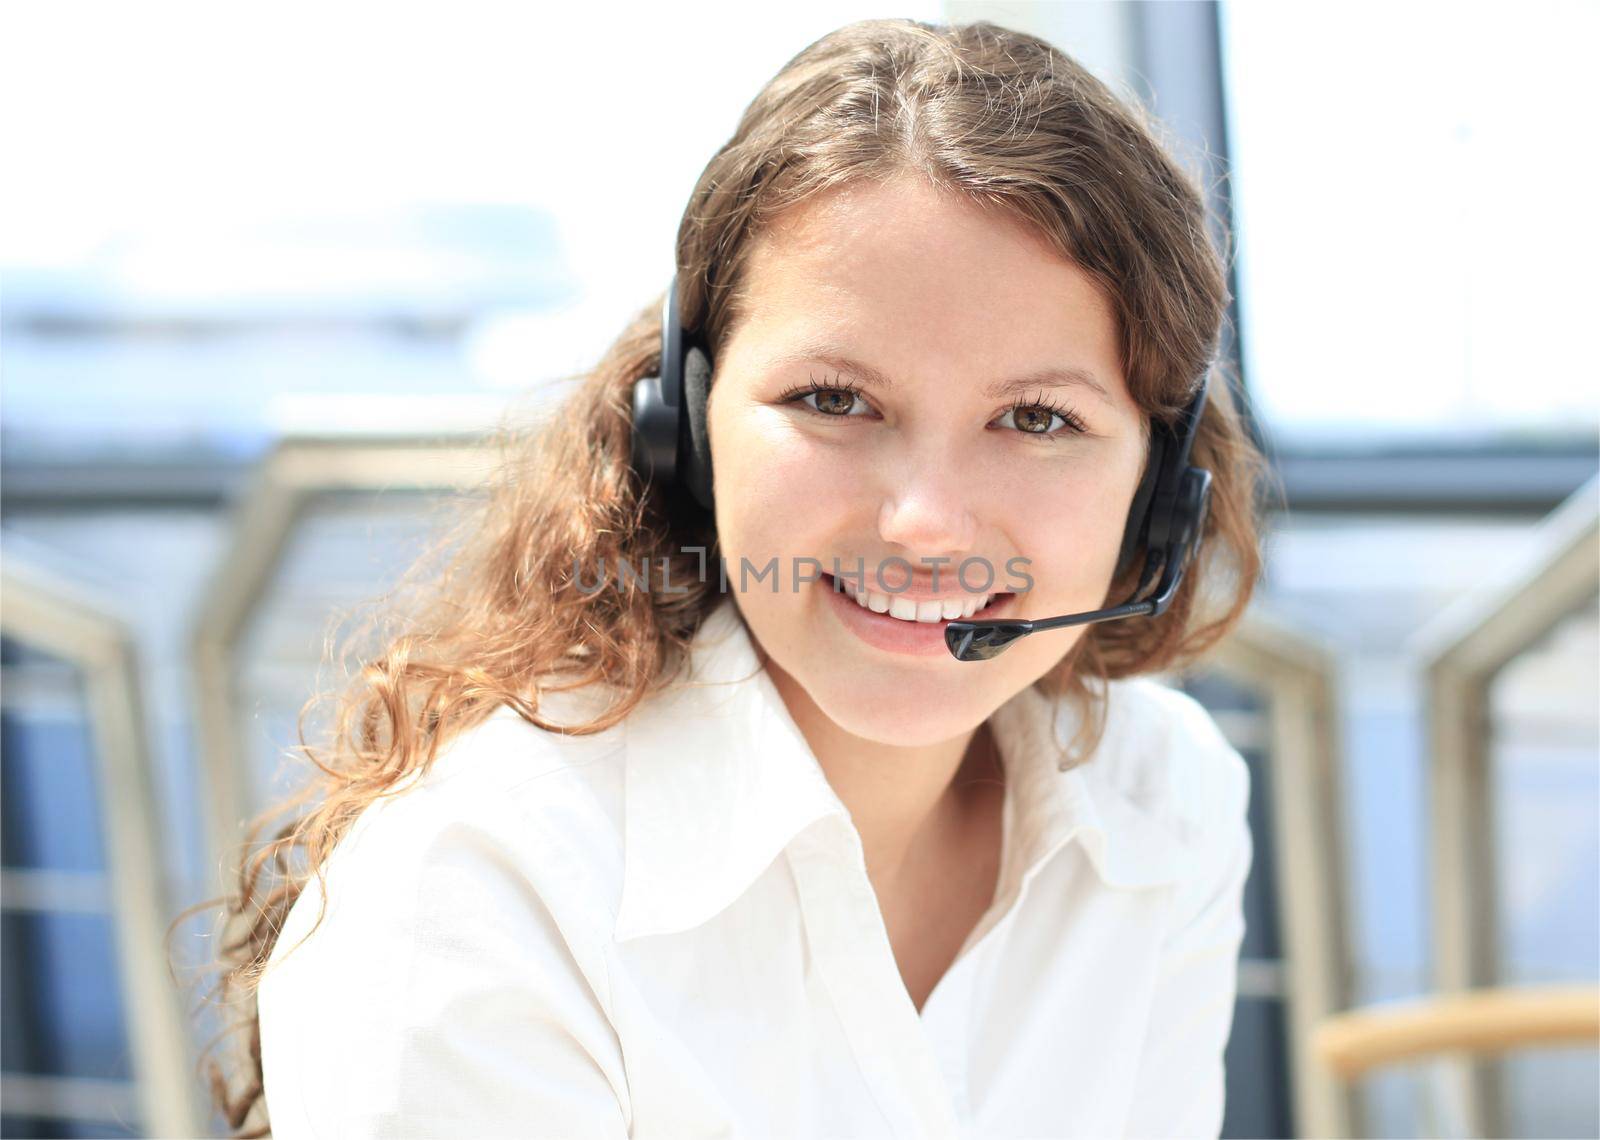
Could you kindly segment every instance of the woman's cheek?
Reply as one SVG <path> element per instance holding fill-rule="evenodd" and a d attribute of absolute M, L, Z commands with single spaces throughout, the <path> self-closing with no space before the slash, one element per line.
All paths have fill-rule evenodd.
<path fill-rule="evenodd" d="M 791 434 L 761 415 L 741 412 L 712 422 L 713 467 L 718 530 L 724 555 L 736 566 L 738 557 L 747 556 L 757 565 L 783 553 L 795 534 L 804 532 L 795 511 L 805 509 L 811 498 L 805 483 L 809 467 L 805 455 Z"/>
<path fill-rule="evenodd" d="M 814 515 L 825 516 L 836 509 L 839 491 L 850 484 L 851 462 L 838 446 L 831 446 L 780 416 L 754 415 L 747 419 L 735 463 L 726 471 L 730 479 L 737 479 L 737 496 L 742 514 L 790 529 L 795 522 Z M 719 459 L 716 468 L 719 480 L 724 469 Z"/>
<path fill-rule="evenodd" d="M 1039 594 L 1060 593 L 1075 601 L 1089 600 L 1085 608 L 1097 605 L 1103 577 L 1110 571 L 1120 545 L 1125 510 L 1113 502 L 1115 491 L 1094 478 L 1069 477 L 1053 486 L 1049 495 L 1035 498 L 1031 512 L 1032 524 L 1020 527 L 1030 561 L 1027 569 Z"/>

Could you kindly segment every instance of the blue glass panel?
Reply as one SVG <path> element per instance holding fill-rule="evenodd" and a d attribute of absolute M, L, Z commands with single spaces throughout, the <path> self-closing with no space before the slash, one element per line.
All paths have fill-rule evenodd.
<path fill-rule="evenodd" d="M 99 796 L 87 726 L 82 720 L 36 717 L 13 711 L 0 712 L 0 857 L 7 867 L 93 872 L 103 870 L 105 860 L 98 808 Z"/>
<path fill-rule="evenodd" d="M 1288 1049 L 1283 1002 L 1273 999 L 1243 998 L 1236 1004 L 1234 1022 L 1225 1054 L 1226 1095 L 1221 1137 L 1296 1137 L 1288 1060 Z"/>
<path fill-rule="evenodd" d="M 1283 956 L 1276 874 L 1278 859 L 1272 807 L 1274 800 L 1268 756 L 1256 748 L 1244 747 L 1238 749 L 1250 769 L 1251 791 L 1248 813 L 1254 848 L 1252 868 L 1246 884 L 1244 902 L 1246 931 L 1241 953 L 1243 958 L 1277 960 Z M 1213 672 L 1187 679 L 1181 689 L 1215 713 L 1224 712 L 1266 716 L 1268 711 L 1259 695 Z"/>
<path fill-rule="evenodd" d="M 0 914 L 0 984 L 5 1002 L 0 1014 L 0 1068 L 8 1072 L 104 1079 L 132 1078 L 112 921 L 107 915 L 72 913 L 7 911 Z"/>
<path fill-rule="evenodd" d="M 124 1127 L 109 1123 L 8 1115 L 0 1116 L 0 1138 L 28 1138 L 32 1140 L 44 1140 L 56 1138 L 117 1138 L 142 1136 L 144 1132 L 132 1127 Z"/>

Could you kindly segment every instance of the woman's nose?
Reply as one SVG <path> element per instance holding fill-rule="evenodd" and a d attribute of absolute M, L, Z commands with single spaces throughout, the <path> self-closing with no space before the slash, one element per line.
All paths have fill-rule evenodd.
<path fill-rule="evenodd" d="M 971 506 L 977 490 L 959 464 L 953 462 L 946 449 L 925 449 L 885 473 L 887 482 L 878 522 L 881 540 L 925 555 L 952 554 L 973 550 L 979 527 Z"/>

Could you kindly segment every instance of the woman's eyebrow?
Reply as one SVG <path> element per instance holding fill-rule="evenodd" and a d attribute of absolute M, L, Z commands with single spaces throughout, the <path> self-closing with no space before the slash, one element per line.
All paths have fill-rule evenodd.
<path fill-rule="evenodd" d="M 1044 368 L 1013 378 L 991 382 L 981 389 L 983 396 L 999 398 L 1032 389 L 1071 387 L 1088 388 L 1108 404 L 1112 402 L 1106 387 L 1090 370 L 1075 366 L 1057 366 Z M 778 366 L 801 363 L 818 363 L 849 376 L 863 385 L 887 391 L 895 388 L 895 382 L 886 372 L 840 352 L 825 348 L 803 347 L 774 356 L 771 363 Z"/>

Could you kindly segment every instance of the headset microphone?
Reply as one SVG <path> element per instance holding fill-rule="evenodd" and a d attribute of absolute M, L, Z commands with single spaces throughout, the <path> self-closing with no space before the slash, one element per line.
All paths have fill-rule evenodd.
<path fill-rule="evenodd" d="M 1141 483 L 1133 499 L 1114 577 L 1119 577 L 1140 554 L 1147 556 L 1140 581 L 1127 602 L 1112 608 L 1040 619 L 954 620 L 946 624 L 945 638 L 952 655 L 963 661 L 994 659 L 1016 640 L 1037 632 L 1135 616 L 1158 616 L 1166 611 L 1201 544 L 1211 488 L 1211 472 L 1188 463 L 1204 407 L 1207 382 L 1203 375 L 1196 392 L 1173 425 L 1153 424 L 1151 451 Z M 643 482 L 685 488 L 702 508 L 712 509 L 712 467 L 705 415 L 712 368 L 705 346 L 694 341 L 683 328 L 677 302 L 676 277 L 664 297 L 659 375 L 636 380 L 633 393 L 632 466 Z M 1154 582 L 1154 593 L 1141 599 Z"/>

